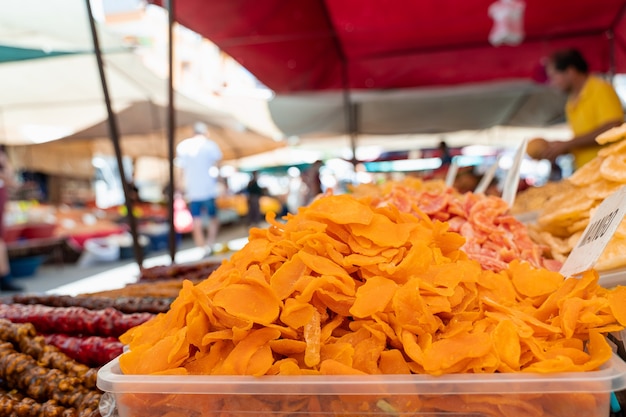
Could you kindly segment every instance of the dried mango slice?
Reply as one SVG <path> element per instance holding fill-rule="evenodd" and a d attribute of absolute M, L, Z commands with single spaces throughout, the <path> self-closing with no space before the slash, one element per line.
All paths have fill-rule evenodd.
<path fill-rule="evenodd" d="M 263 324 L 267 324 L 271 323 L 278 317 L 280 308 L 280 301 L 276 295 L 268 289 L 258 285 L 242 284 L 233 284 L 219 290 L 215 295 L 213 300 L 215 305 L 223 308 L 228 313 L 252 322 Z"/>
<path fill-rule="evenodd" d="M 398 247 L 405 244 L 415 226 L 410 223 L 395 223 L 387 217 L 377 213 L 373 215 L 371 221 L 366 224 L 354 224 L 350 226 L 350 229 L 355 236 L 360 236 L 366 238 L 371 241 L 379 247 Z"/>
<path fill-rule="evenodd" d="M 411 372 L 409 367 L 401 351 L 397 349 L 389 349 L 391 350 L 386 350 L 380 353 L 380 357 L 379 362 L 380 373 L 385 374 L 410 374 Z"/>
<path fill-rule="evenodd" d="M 602 162 L 600 169 L 600 175 L 605 179 L 611 181 L 622 183 L 626 183 L 626 154 L 612 154 L 607 156 Z"/>
<path fill-rule="evenodd" d="M 354 348 L 354 352 L 353 367 L 368 374 L 375 374 L 379 372 L 378 364 L 381 352 L 386 348 L 385 339 L 378 338 L 374 335 L 371 336 L 357 343 Z"/>
<path fill-rule="evenodd" d="M 321 346 L 320 356 L 322 363 L 326 360 L 332 360 L 340 363 L 346 366 L 353 367 L 353 363 L 355 354 L 355 347 L 349 343 L 343 342 L 341 343 L 325 344 Z"/>
<path fill-rule="evenodd" d="M 210 330 L 210 324 L 209 320 L 200 306 L 196 304 L 189 313 L 186 318 L 187 326 L 187 337 L 189 344 L 198 347 L 202 346 L 205 341 L 204 337 Z"/>
<path fill-rule="evenodd" d="M 350 276 L 346 272 L 344 268 L 330 260 L 317 255 L 316 255 L 303 251 L 299 253 L 301 261 L 316 274 L 332 276 L 345 279 L 347 285 L 353 288 L 354 287 L 354 283 Z"/>
<path fill-rule="evenodd" d="M 182 327 L 175 334 L 168 336 L 151 345 L 141 345 L 136 347 L 125 355 L 120 358 L 120 365 L 127 369 L 129 373 L 142 374 L 149 374 L 166 371 L 169 369 L 176 368 L 183 363 L 189 354 L 189 345 L 185 338 L 186 334 L 186 328 Z M 140 360 L 144 356 L 152 358 L 150 360 Z"/>
<path fill-rule="evenodd" d="M 451 338 L 443 339 L 434 342 L 430 348 L 424 351 L 424 369 L 429 372 L 435 375 L 441 374 L 461 362 L 471 358 L 478 358 L 488 354 L 492 348 L 492 342 L 489 334 L 483 333 L 469 333 Z"/>
<path fill-rule="evenodd" d="M 510 372 L 519 371 L 520 367 L 521 345 L 520 347 L 519 335 L 516 327 L 511 320 L 501 320 L 496 326 L 492 334 L 493 342 L 496 352 L 502 364 L 503 371 Z"/>
<path fill-rule="evenodd" d="M 294 292 L 296 284 L 299 279 L 308 274 L 310 270 L 301 259 L 300 255 L 296 253 L 288 260 L 283 263 L 270 278 L 270 286 L 279 299 L 283 300 Z"/>
<path fill-rule="evenodd" d="M 364 285 L 358 288 L 356 294 L 356 298 L 348 313 L 355 317 L 364 317 L 371 316 L 379 312 L 383 312 L 392 299 L 398 286 L 395 282 L 387 278 L 379 276 L 375 276 L 367 279 Z"/>
<path fill-rule="evenodd" d="M 308 214 L 315 218 L 326 219 L 337 224 L 361 224 L 365 225 L 370 223 L 374 215 L 373 211 L 366 204 L 347 195 L 339 195 L 332 198 L 321 198 L 315 201 L 307 208 Z"/>
<path fill-rule="evenodd" d="M 345 317 L 350 315 L 349 310 L 353 305 L 355 298 L 354 296 L 349 296 L 342 293 L 331 290 L 323 289 L 319 289 L 315 294 L 314 298 L 318 300 L 327 307 L 327 309 L 341 316 Z"/>
<path fill-rule="evenodd" d="M 608 294 L 608 300 L 612 314 L 617 320 L 620 324 L 626 326 L 626 302 L 623 301 L 626 300 L 626 286 L 618 286 Z"/>
<path fill-rule="evenodd" d="M 255 372 L 250 375 L 263 375 L 269 368 L 273 362 L 267 355 L 272 353 L 268 350 L 270 341 L 280 337 L 280 331 L 268 328 L 261 328 L 250 332 L 247 336 L 237 343 L 227 356 L 221 363 L 214 373 L 228 375 L 245 375 L 251 367 Z"/>
<path fill-rule="evenodd" d="M 328 359 L 323 361 L 320 365 L 320 373 L 327 375 L 367 375 L 366 373 L 356 369 L 350 366 L 347 366 L 335 360 L 331 359 Z"/>
<path fill-rule="evenodd" d="M 200 375 L 209 375 L 215 372 L 215 371 L 233 349 L 235 345 L 229 340 L 218 340 L 210 346 L 209 352 L 197 352 L 194 358 L 188 361 L 184 365 L 189 374 Z"/>
<path fill-rule="evenodd" d="M 578 169 L 566 180 L 568 181 L 576 186 L 582 186 L 590 184 L 594 182 L 600 178 L 600 170 L 603 162 L 603 158 L 594 158 L 579 169 Z"/>
<path fill-rule="evenodd" d="M 212 331 L 207 333 L 203 336 L 201 344 L 202 346 L 214 343 L 215 342 L 223 340 L 234 340 L 234 334 L 233 329 L 223 329 L 221 330 Z"/>
<path fill-rule="evenodd" d="M 588 351 L 591 357 L 590 361 L 580 365 L 580 369 L 584 371 L 592 371 L 597 369 L 611 358 L 613 352 L 604 335 L 596 331 L 592 330 L 589 333 L 589 339 L 587 345 Z"/>
<path fill-rule="evenodd" d="M 312 318 L 315 313 L 315 307 L 308 303 L 300 302 L 294 299 L 287 299 L 286 301 L 280 317 L 281 321 L 292 328 L 297 329 L 303 328 L 307 323 L 311 322 Z"/>
<path fill-rule="evenodd" d="M 561 274 L 545 269 L 538 269 L 533 267 L 527 262 L 512 261 L 509 266 L 508 271 L 511 276 L 511 280 L 517 291 L 527 297 L 536 297 L 550 294 L 554 292 L 562 282 L 563 278 Z"/>

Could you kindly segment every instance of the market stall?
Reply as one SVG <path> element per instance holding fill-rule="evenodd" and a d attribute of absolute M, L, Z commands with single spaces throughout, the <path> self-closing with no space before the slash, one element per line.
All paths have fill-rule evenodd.
<path fill-rule="evenodd" d="M 9 334 L 18 333 L 58 347 L 100 371 L 99 389 L 115 394 L 98 403 L 103 416 L 116 408 L 120 415 L 161 415 L 174 412 L 190 415 L 257 412 L 261 408 L 271 415 L 289 412 L 355 415 L 366 409 L 371 413 L 486 412 L 506 416 L 502 403 L 541 415 L 608 415 L 610 391 L 626 388 L 626 367 L 598 335 L 619 330 L 624 287 L 602 289 L 593 270 L 580 279 L 555 273 L 560 264 L 542 247 L 530 240 L 528 229 L 510 214 L 500 198 L 458 193 L 439 182 L 407 178 L 401 182 L 359 186 L 348 195 L 322 197 L 282 223 L 269 216 L 271 227 L 251 230 L 247 244 L 221 261 L 145 268 L 136 278 L 126 277 L 122 288 L 68 295 L 17 295 L 3 300 L 0 316 L 13 322 L 5 325 Z M 173 336 L 160 335 L 177 327 L 185 328 L 182 351 L 199 349 L 194 356 L 178 360 L 174 354 L 159 353 L 162 361 L 135 360 L 136 355 L 154 355 L 150 349 L 173 349 Z M 92 408 L 97 397 L 92 388 L 79 388 L 81 401 L 62 404 L 79 412 Z M 148 375 L 155 372 L 209 373 L 207 366 L 220 367 L 215 373 L 267 375 L 263 377 Z M 207 341 L 214 349 L 225 349 L 217 360 L 189 336 L 223 335 Z M 579 300 L 594 309 L 594 325 L 574 301 L 560 305 L 559 299 Z M 11 358 L 24 353 L 20 343 L 3 335 L 12 347 Z M 142 346 L 141 337 L 162 337 L 161 343 Z M 173 392 L 193 380 L 201 392 L 187 387 L 185 395 Z M 130 344 L 132 354 L 120 362 L 122 343 Z M 4 370 L 3 377 L 20 384 L 18 377 Z M 103 315 L 116 322 L 113 328 L 97 317 Z M 257 346 L 255 340 L 264 333 L 271 338 Z M 238 342 L 231 339 L 233 328 L 242 333 Z M 553 362 L 551 354 L 537 355 L 545 349 L 562 359 Z M 433 333 L 427 344 L 423 338 L 429 328 Z M 572 414 L 572 401 L 583 414 Z M 383 374 L 364 378 L 363 373 Z M 201 309 L 195 303 L 210 303 Z M 20 327 L 24 321 L 35 327 Z M 200 334 L 193 325 L 205 328 Z"/>

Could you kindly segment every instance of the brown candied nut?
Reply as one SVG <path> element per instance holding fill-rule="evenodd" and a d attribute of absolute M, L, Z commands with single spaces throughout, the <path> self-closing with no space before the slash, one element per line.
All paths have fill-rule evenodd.
<path fill-rule="evenodd" d="M 91 389 L 96 388 L 97 370 L 86 365 L 78 362 L 72 359 L 64 353 L 54 346 L 47 345 L 36 358 L 42 365 L 47 367 L 61 370 L 69 376 L 74 376 L 80 379 L 85 387 Z M 45 339 L 41 336 L 37 336 L 43 340 Z"/>
<path fill-rule="evenodd" d="M 4 319 L 0 319 L 0 340 L 8 341 L 13 343 L 17 343 L 23 338 L 30 338 L 36 336 L 37 334 L 35 327 L 30 323 L 25 323 L 17 325 L 8 320 Z"/>
<path fill-rule="evenodd" d="M 86 410 L 81 410 L 78 415 L 78 417 L 101 417 L 101 413 L 97 410 L 85 409 Z"/>
<path fill-rule="evenodd" d="M 29 397 L 26 397 L 14 391 L 10 392 L 0 391 L 0 415 L 4 416 L 21 417 L 80 417 L 76 409 L 63 407 L 50 400 L 40 403 Z"/>
<path fill-rule="evenodd" d="M 45 368 L 39 365 L 36 360 L 28 355 L 14 351 L 12 343 L 1 343 L 0 348 L 0 378 L 8 385 L 23 392 L 37 401 L 46 401 L 50 399 L 56 400 L 60 405 L 75 408 L 79 411 L 85 409 L 97 409 L 101 395 L 98 391 L 89 390 L 80 384 L 80 379 L 73 377 L 69 377 L 58 370 Z"/>

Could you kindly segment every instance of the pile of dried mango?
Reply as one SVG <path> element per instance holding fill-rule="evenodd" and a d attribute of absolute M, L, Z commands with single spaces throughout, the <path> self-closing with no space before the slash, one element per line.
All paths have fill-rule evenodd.
<path fill-rule="evenodd" d="M 372 198 L 340 195 L 322 197 L 281 223 L 269 214 L 270 228 L 250 230 L 249 243 L 196 286 L 187 281 L 168 312 L 134 328 L 120 338 L 131 348 L 119 360 L 123 374 L 200 375 L 418 374 L 594 371 L 611 357 L 612 351 L 602 334 L 621 330 L 626 323 L 626 286 L 608 290 L 597 285 L 597 274 L 590 270 L 578 280 L 516 260 L 506 268 L 498 272 L 485 269 L 460 250 L 466 239 L 448 229 L 448 223 L 431 219 L 415 207 L 409 214 L 392 204 L 377 204 Z M 533 405 L 538 413 L 525 411 L 523 415 L 558 415 L 545 413 L 550 401 Z M 432 410 L 449 410 L 459 398 Z M 195 400 L 185 402 L 187 408 L 201 405 Z M 150 402 L 140 395 L 126 400 Z"/>

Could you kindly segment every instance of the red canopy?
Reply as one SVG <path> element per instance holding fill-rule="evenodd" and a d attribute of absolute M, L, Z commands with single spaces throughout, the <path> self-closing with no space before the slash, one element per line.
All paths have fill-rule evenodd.
<path fill-rule="evenodd" d="M 373 90 L 448 85 L 510 79 L 537 79 L 540 75 L 540 59 L 556 49 L 573 46 L 582 50 L 594 72 L 626 72 L 626 0 L 525 0 L 524 26 L 525 36 L 523 43 L 517 46 L 493 46 L 487 41 L 494 22 L 488 14 L 489 6 L 497 0 L 232 0 L 223 1 L 177 0 L 175 13 L 179 22 L 209 39 L 238 61 L 266 85 L 278 93 L 342 89 Z"/>

